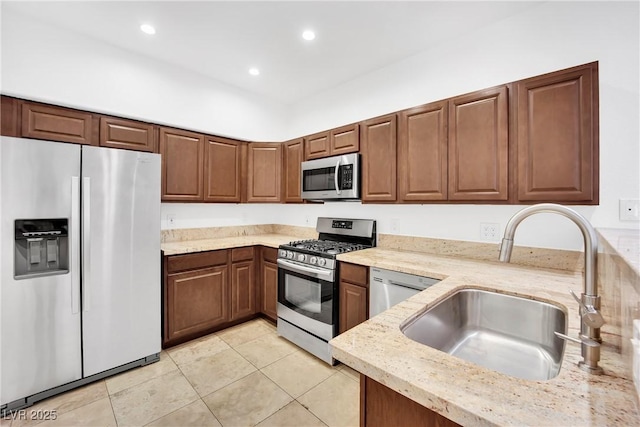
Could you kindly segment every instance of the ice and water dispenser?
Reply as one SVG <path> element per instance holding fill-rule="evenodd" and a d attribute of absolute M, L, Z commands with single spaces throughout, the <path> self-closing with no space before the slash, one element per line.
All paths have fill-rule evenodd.
<path fill-rule="evenodd" d="M 35 276 L 41 276 L 67 273 L 69 269 L 69 250 L 68 219 L 26 219 L 22 220 L 15 220 L 15 238 L 14 275 L 15 279 L 22 279 Z"/>

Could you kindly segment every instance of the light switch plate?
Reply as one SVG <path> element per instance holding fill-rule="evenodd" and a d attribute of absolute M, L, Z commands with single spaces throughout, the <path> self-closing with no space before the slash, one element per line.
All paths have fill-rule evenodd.
<path fill-rule="evenodd" d="M 640 221 L 640 199 L 619 199 L 619 217 L 621 221 Z"/>

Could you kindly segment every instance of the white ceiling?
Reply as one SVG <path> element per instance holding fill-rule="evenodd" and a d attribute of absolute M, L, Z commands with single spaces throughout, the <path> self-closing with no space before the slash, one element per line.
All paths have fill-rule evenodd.
<path fill-rule="evenodd" d="M 536 3 L 523 1 L 486 2 L 482 1 L 356 1 L 348 2 L 318 1 L 257 1 L 156 1 L 152 2 L 114 1 L 2 1 L 2 7 L 63 27 L 82 33 L 125 49 L 177 65 L 286 104 L 290 104 L 422 51 L 433 45 L 524 11 Z M 152 37 L 138 30 L 141 23 L 152 23 L 158 32 Z M 311 42 L 303 40 L 300 33 L 307 28 L 313 29 L 318 36 Z M 259 67 L 261 74 L 256 77 L 247 74 L 251 66 Z"/>

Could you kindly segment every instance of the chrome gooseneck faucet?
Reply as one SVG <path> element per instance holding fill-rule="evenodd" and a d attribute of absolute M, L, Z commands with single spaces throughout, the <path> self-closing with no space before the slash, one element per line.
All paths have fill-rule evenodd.
<path fill-rule="evenodd" d="M 597 292 L 597 250 L 598 242 L 596 232 L 587 219 L 574 210 L 557 204 L 544 203 L 528 207 L 516 213 L 507 224 L 500 251 L 499 258 L 500 262 L 509 262 L 511 257 L 514 235 L 517 227 L 524 219 L 537 213 L 557 213 L 570 219 L 579 227 L 583 235 L 585 260 L 584 265 L 584 290 L 579 299 L 573 291 L 569 291 L 580 305 L 581 328 L 579 340 L 556 333 L 560 338 L 581 343 L 583 361 L 578 364 L 585 371 L 596 374 L 602 373 L 602 368 L 597 365 L 600 359 L 600 344 L 602 340 L 600 336 L 600 329 L 604 323 L 602 316 L 599 311 L 600 307 L 600 298 Z"/>

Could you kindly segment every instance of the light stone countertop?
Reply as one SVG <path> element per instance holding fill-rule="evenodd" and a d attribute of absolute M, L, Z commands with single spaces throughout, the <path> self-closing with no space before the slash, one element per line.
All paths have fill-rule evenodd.
<path fill-rule="evenodd" d="M 190 240 L 162 243 L 161 248 L 165 256 L 183 254 L 206 251 L 226 249 L 248 246 L 259 245 L 275 248 L 282 244 L 296 240 L 300 240 L 300 236 L 295 236 L 279 234 L 257 234 L 251 235 L 194 240 Z"/>
<path fill-rule="evenodd" d="M 554 270 L 534 269 L 495 262 L 473 261 L 422 253 L 374 248 L 337 256 L 340 261 L 438 278 L 442 281 L 333 339 L 330 343 L 334 357 L 347 365 L 428 408 L 460 424 L 469 426 L 490 425 L 575 426 L 640 425 L 640 415 L 637 410 L 635 390 L 618 348 L 608 343 L 620 341 L 610 333 L 620 333 L 607 325 L 602 328 L 603 345 L 600 364 L 604 370 L 604 376 L 595 376 L 578 369 L 577 364 L 581 358 L 579 345 L 567 342 L 563 362 L 559 375 L 549 381 L 534 381 L 519 379 L 479 366 L 410 340 L 402 334 L 399 327 L 404 320 L 435 304 L 458 289 L 472 287 L 546 301 L 562 307 L 569 315 L 568 335 L 576 337 L 579 331 L 578 306 L 568 293 L 570 288 L 580 293 L 583 287 L 582 274 Z"/>

